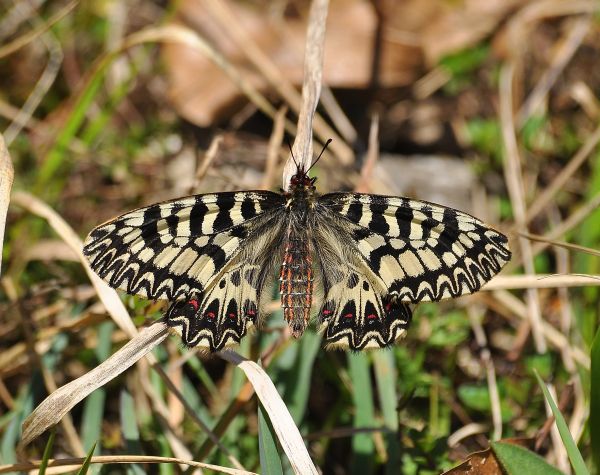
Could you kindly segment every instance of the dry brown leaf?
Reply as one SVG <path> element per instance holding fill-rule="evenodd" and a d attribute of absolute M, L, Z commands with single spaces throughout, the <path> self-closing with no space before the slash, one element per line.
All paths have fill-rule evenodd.
<path fill-rule="evenodd" d="M 443 473 L 442 475 L 505 475 L 492 449 L 489 448 L 482 451 L 471 453 L 464 462 L 453 468 Z M 508 443 L 531 449 L 533 448 L 533 440 L 529 439 L 507 438 L 498 441 Z"/>
<path fill-rule="evenodd" d="M 369 85 L 371 79 L 377 16 L 371 3 L 363 0 L 338 0 L 331 3 L 327 24 L 327 33 L 325 42 L 323 80 L 329 87 L 363 88 Z M 238 89 L 209 59 L 182 44 L 171 43 L 164 46 L 162 51 L 170 81 L 170 96 L 179 113 L 188 120 L 202 126 L 212 125 L 227 114 L 243 98 Z M 238 20 L 252 39 L 285 73 L 286 77 L 295 84 L 303 83 L 303 60 L 306 25 L 304 19 L 278 19 L 268 17 L 264 12 L 240 2 L 226 1 L 226 5 L 234 11 Z M 179 20 L 192 26 L 228 58 L 253 85 L 262 91 L 268 90 L 266 80 L 250 67 L 250 63 L 228 37 L 226 29 L 214 20 L 201 0 L 187 0 L 182 2 L 179 12 Z M 386 87 L 410 84 L 417 76 L 420 62 L 419 50 L 415 45 L 396 41 L 393 31 L 389 37 L 384 33 L 378 81 Z"/>

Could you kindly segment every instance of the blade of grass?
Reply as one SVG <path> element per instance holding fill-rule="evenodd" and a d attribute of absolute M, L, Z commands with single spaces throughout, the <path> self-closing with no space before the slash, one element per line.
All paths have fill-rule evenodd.
<path fill-rule="evenodd" d="M 276 475 L 283 474 L 283 469 L 281 463 L 280 456 L 277 447 L 276 437 L 272 426 L 266 414 L 263 406 L 259 401 L 258 408 L 258 431 L 259 449 L 261 472 L 264 475 Z"/>
<path fill-rule="evenodd" d="M 84 461 L 82 466 L 78 472 L 78 475 L 83 475 L 87 474 L 88 471 L 91 463 L 92 457 L 96 447 L 96 446 L 95 442 L 89 451 L 87 456 Z"/>
<path fill-rule="evenodd" d="M 50 433 L 50 435 L 45 447 L 38 474 L 39 475 L 45 475 L 48 464 L 53 447 L 55 438 L 56 431 L 53 429 Z"/>
<path fill-rule="evenodd" d="M 125 442 L 128 453 L 137 455 L 142 454 L 142 450 L 140 442 L 140 437 L 136 417 L 136 410 L 132 396 L 128 391 L 122 389 L 120 396 L 120 413 L 121 429 Z M 132 464 L 128 469 L 128 474 L 140 475 L 144 475 L 144 471 L 139 464 Z"/>
<path fill-rule="evenodd" d="M 507 475 L 520 475 L 525 473 L 529 475 L 564 475 L 562 472 L 546 462 L 542 457 L 527 449 L 514 444 L 499 442 L 491 442 L 491 446 L 496 456 L 500 462 Z"/>
<path fill-rule="evenodd" d="M 370 368 L 368 357 L 365 353 L 348 353 L 349 373 L 353 389 L 352 394 L 355 410 L 354 422 L 353 424 L 354 428 L 372 427 L 377 425 L 374 416 L 373 396 L 371 387 Z M 372 472 L 372 461 L 374 457 L 374 443 L 371 434 L 365 433 L 357 433 L 352 438 L 353 457 L 351 474 L 367 474 Z"/>
<path fill-rule="evenodd" d="M 378 397 L 385 425 L 391 432 L 385 434 L 384 436 L 387 443 L 388 459 L 386 463 L 386 473 L 391 474 L 396 473 L 400 463 L 400 449 L 396 433 L 398 430 L 398 415 L 397 411 L 398 399 L 396 388 L 397 372 L 393 351 L 379 351 L 373 354 L 373 359 Z"/>
<path fill-rule="evenodd" d="M 589 472 L 586 466 L 579 450 L 569 430 L 565 420 L 557 406 L 544 382 L 536 371 L 535 372 L 536 377 L 546 400 L 551 409 L 562 440 L 565 447 L 573 468 L 576 475 L 589 475 Z"/>
<path fill-rule="evenodd" d="M 600 327 L 598 327 L 591 349 L 591 373 L 590 378 L 591 382 L 590 395 L 590 410 L 589 423 L 591 443 L 591 450 L 596 468 L 596 473 L 600 475 Z"/>
<path fill-rule="evenodd" d="M 306 409 L 311 386 L 311 379 L 314 362 L 320 348 L 320 344 L 321 340 L 320 335 L 314 332 L 306 332 L 300 342 L 298 356 L 295 361 L 292 370 L 288 373 L 292 381 L 289 381 L 288 388 L 284 398 L 287 404 L 289 410 L 295 422 L 300 424 L 304 416 Z"/>
<path fill-rule="evenodd" d="M 96 445 L 97 441 L 101 439 L 101 430 L 106 396 L 106 392 L 104 388 L 100 387 L 93 392 L 86 400 L 84 405 L 81 428 L 83 446 L 87 449 Z M 98 347 L 94 350 L 99 361 L 105 361 L 110 356 L 112 343 L 111 341 L 114 325 L 112 321 L 108 321 L 101 324 L 98 329 Z"/>

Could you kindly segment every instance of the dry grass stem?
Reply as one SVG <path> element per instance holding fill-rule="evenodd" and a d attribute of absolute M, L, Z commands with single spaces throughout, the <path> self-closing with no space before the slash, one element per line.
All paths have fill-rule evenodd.
<path fill-rule="evenodd" d="M 584 274 L 569 274 L 565 275 L 555 274 L 537 274 L 535 275 L 513 275 L 509 276 L 499 275 L 483 286 L 482 290 L 487 290 L 489 291 L 501 289 L 530 289 L 570 287 L 600 286 L 600 275 Z"/>
<path fill-rule="evenodd" d="M 369 184 L 371 180 L 374 168 L 379 157 L 379 114 L 372 114 L 370 126 L 368 148 L 365 160 L 361 170 L 360 181 L 355 187 L 355 191 L 361 193 L 367 193 L 371 191 Z"/>
<path fill-rule="evenodd" d="M 273 383 L 265 371 L 257 364 L 232 351 L 220 351 L 219 356 L 229 362 L 236 365 L 241 369 L 252 384 L 257 395 L 268 414 L 274 430 L 283 449 L 286 454 L 295 473 L 305 475 L 313 474 L 317 475 L 318 472 L 309 455 L 301 435 L 290 414 Z"/>
<path fill-rule="evenodd" d="M 2 253 L 4 240 L 5 226 L 8 208 L 10 200 L 10 196 L 12 185 L 14 178 L 14 171 L 11 159 L 2 135 L 0 133 L 0 274 L 1 276 Z"/>
<path fill-rule="evenodd" d="M 310 167 L 313 157 L 312 147 L 313 119 L 319 100 L 322 78 L 322 70 L 325 30 L 329 0 L 313 0 L 310 10 L 307 31 L 304 62 L 304 77 L 302 91 L 302 101 L 297 124 L 297 132 L 292 149 L 298 165 L 306 170 Z M 283 170 L 283 188 L 288 191 L 290 179 L 296 173 L 296 165 L 290 156 Z"/>
<path fill-rule="evenodd" d="M 572 345 L 564 334 L 547 322 L 543 322 L 543 327 L 544 334 L 548 340 L 556 349 L 561 350 L 567 349 L 570 351 L 572 358 L 589 371 L 590 365 L 590 356 L 580 348 Z M 506 290 L 497 290 L 493 292 L 494 299 L 509 310 L 511 314 L 528 321 L 527 310 L 523 302 Z"/>
<path fill-rule="evenodd" d="M 518 233 L 522 236 L 530 240 L 540 242 L 567 250 L 571 250 L 588 254 L 600 257 L 600 251 L 587 247 L 569 243 L 567 242 L 550 239 L 546 237 L 527 233 Z M 567 272 L 559 269 L 559 273 L 565 273 Z"/>
<path fill-rule="evenodd" d="M 192 186 L 192 192 L 195 192 L 202 181 L 206 175 L 212 164 L 217 155 L 219 148 L 223 141 L 223 137 L 220 133 L 213 138 L 208 149 L 205 153 L 198 167 L 194 178 L 194 182 Z"/>
<path fill-rule="evenodd" d="M 110 55 L 115 55 L 137 45 L 156 42 L 179 42 L 202 53 L 223 71 L 228 77 L 255 106 L 269 117 L 274 118 L 276 114 L 276 110 L 266 98 L 248 81 L 242 75 L 230 62 L 199 35 L 191 29 L 177 25 L 169 25 L 158 27 L 151 27 L 132 34 L 126 38 L 120 48 L 110 53 Z M 293 135 L 296 131 L 295 125 L 286 120 L 286 130 Z"/>
<path fill-rule="evenodd" d="M 590 16 L 585 16 L 575 21 L 564 37 L 560 41 L 560 47 L 556 49 L 556 53 L 552 59 L 550 66 L 543 75 L 537 82 L 533 90 L 529 95 L 519 111 L 517 115 L 516 122 L 517 127 L 521 128 L 530 116 L 535 113 L 544 100 L 562 72 L 577 51 L 590 28 L 591 20 Z"/>
<path fill-rule="evenodd" d="M 600 103 L 589 86 L 582 81 L 578 81 L 570 88 L 570 95 L 584 110 L 590 119 L 597 120 L 600 115 Z"/>
<path fill-rule="evenodd" d="M 502 419 L 499 393 L 497 383 L 495 368 L 488 345 L 487 337 L 483 328 L 480 315 L 484 312 L 472 305 L 467 307 L 467 311 L 475 337 L 477 343 L 480 349 L 480 356 L 483 364 L 486 369 L 487 383 L 490 396 L 490 401 L 492 413 L 493 431 L 492 440 L 500 440 L 502 436 Z"/>
<path fill-rule="evenodd" d="M 485 424 L 472 422 L 463 426 L 448 436 L 447 443 L 448 447 L 455 447 L 463 440 L 474 435 L 486 433 L 489 429 L 488 425 Z"/>
<path fill-rule="evenodd" d="M 175 464 L 206 469 L 221 473 L 232 475 L 258 475 L 254 472 L 250 472 L 245 470 L 240 470 L 178 458 L 154 456 L 136 455 L 113 455 L 109 456 L 95 456 L 91 458 L 91 464 L 123 464 L 146 463 L 154 464 L 163 463 Z M 31 461 L 27 462 L 0 466 L 0 473 L 11 473 L 17 471 L 35 470 L 40 467 L 42 461 Z M 76 470 L 81 467 L 85 459 L 83 458 L 67 458 L 63 459 L 50 459 L 48 463 L 48 467 L 71 467 L 71 470 Z"/>
<path fill-rule="evenodd" d="M 63 54 L 60 43 L 57 40 L 51 33 L 44 33 L 41 38 L 49 53 L 48 61 L 44 70 L 37 83 L 13 121 L 5 131 L 5 137 L 7 144 L 11 144 L 28 122 L 36 109 L 54 82 L 58 74 L 62 64 L 63 58 Z"/>
<path fill-rule="evenodd" d="M 504 166 L 506 182 L 517 228 L 521 232 L 526 232 L 526 209 L 519 151 L 516 139 L 512 106 L 513 97 L 512 88 L 512 83 L 514 75 L 515 65 L 511 62 L 502 68 L 500 78 L 500 115 L 502 134 L 505 150 Z M 535 288 L 527 288 L 526 298 L 534 342 L 538 353 L 542 354 L 546 352 L 547 348 L 541 325 L 542 319 L 538 293 Z M 524 238 L 519 238 L 519 245 L 522 256 L 522 260 L 526 273 L 531 275 L 535 274 L 532 251 L 530 242 Z"/>
<path fill-rule="evenodd" d="M 271 189 L 273 187 L 275 180 L 275 174 L 282 143 L 284 136 L 284 129 L 285 117 L 287 113 L 287 107 L 281 107 L 276 114 L 274 121 L 273 129 L 269 139 L 267 157 L 261 188 L 267 190 Z"/>
<path fill-rule="evenodd" d="M 138 332 L 135 326 L 132 322 L 128 312 L 115 290 L 110 287 L 92 271 L 82 252 L 83 242 L 61 216 L 43 202 L 29 193 L 21 192 L 15 192 L 12 198 L 13 203 L 18 205 L 26 209 L 30 212 L 45 219 L 54 230 L 77 254 L 81 262 L 107 311 L 111 316 L 115 322 L 128 336 L 133 337 Z"/>
<path fill-rule="evenodd" d="M 228 32 L 230 38 L 262 74 L 267 81 L 288 104 L 295 113 L 302 117 L 303 98 L 274 62 L 268 57 L 247 33 L 226 3 L 218 0 L 211 0 L 205 3 L 210 12 Z M 320 116 L 316 114 L 312 125 L 315 135 L 324 142 L 332 137 L 331 151 L 345 164 L 352 163 L 353 155 L 352 150 Z M 318 0 L 325 5 L 324 10 L 322 5 L 317 7 L 322 10 L 317 14 L 323 18 L 322 28 L 324 32 L 327 9 L 326 1 Z M 314 20 L 309 19 L 309 32 L 307 40 L 307 46 L 310 41 L 317 41 L 322 46 L 323 42 L 316 38 L 310 39 L 310 22 Z"/>
<path fill-rule="evenodd" d="M 49 18 L 47 21 L 38 23 L 35 28 L 25 34 L 20 36 L 12 41 L 0 47 L 0 59 L 1 59 L 11 54 L 30 43 L 50 29 L 54 24 L 58 22 L 72 11 L 79 2 L 78 0 L 70 2 Z"/>
<path fill-rule="evenodd" d="M 16 287 L 12 279 L 6 277 L 2 282 L 3 287 L 9 300 L 15 305 L 15 312 L 25 337 L 26 352 L 28 364 L 40 370 L 46 391 L 49 393 L 56 391 L 57 385 L 52 374 L 42 362 L 40 352 L 39 345 L 36 345 L 36 334 L 34 336 L 31 318 L 24 315 L 18 302 L 19 299 Z M 64 431 L 66 441 L 68 446 L 76 456 L 85 456 L 85 451 L 81 440 L 69 414 L 65 414 L 60 423 Z"/>
<path fill-rule="evenodd" d="M 354 126 L 338 102 L 331 90 L 331 88 L 324 84 L 321 91 L 320 102 L 323 108 L 347 144 L 352 144 L 356 142 L 358 134 Z M 321 117 L 317 115 L 315 118 L 315 132 L 317 127 L 317 121 Z M 334 137 L 330 135 L 321 138 L 326 140 Z M 353 155 L 350 155 L 347 162 L 351 163 Z M 331 149 L 335 153 L 336 149 Z M 345 163 L 344 159 L 341 163 Z"/>
<path fill-rule="evenodd" d="M 93 391 L 102 386 L 120 374 L 149 352 L 169 335 L 169 328 L 162 321 L 158 321 L 142 331 L 122 348 L 99 365 L 79 378 L 63 386 L 48 396 L 26 419 L 23 423 L 22 437 L 19 446 L 20 451 L 45 431 L 59 422 L 66 413 Z"/>

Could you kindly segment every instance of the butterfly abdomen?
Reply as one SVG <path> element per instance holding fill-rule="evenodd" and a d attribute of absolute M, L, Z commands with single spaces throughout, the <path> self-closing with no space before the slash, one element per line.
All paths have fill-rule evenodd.
<path fill-rule="evenodd" d="M 282 263 L 280 273 L 280 294 L 284 317 L 292 330 L 292 334 L 296 339 L 302 335 L 308 323 L 313 293 L 313 276 L 312 259 L 307 239 L 300 236 L 290 229 L 285 242 Z"/>

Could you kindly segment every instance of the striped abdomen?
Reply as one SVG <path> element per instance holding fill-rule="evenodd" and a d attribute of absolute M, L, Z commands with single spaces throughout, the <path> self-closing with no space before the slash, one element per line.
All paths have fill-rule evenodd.
<path fill-rule="evenodd" d="M 284 317 L 290 327 L 295 338 L 299 338 L 303 333 L 308 323 L 312 301 L 313 289 L 313 280 L 312 259 L 308 245 L 308 240 L 299 238 L 290 230 L 286 240 L 280 274 L 280 293 Z"/>

